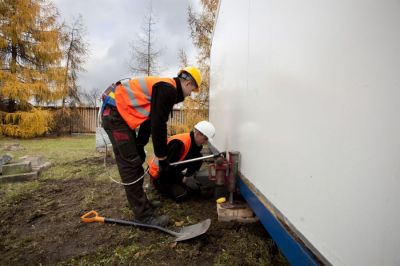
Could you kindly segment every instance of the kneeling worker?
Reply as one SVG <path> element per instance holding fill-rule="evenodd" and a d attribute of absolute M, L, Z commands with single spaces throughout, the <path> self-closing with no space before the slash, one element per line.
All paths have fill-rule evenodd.
<path fill-rule="evenodd" d="M 160 172 L 157 159 L 149 159 L 149 173 L 155 188 L 160 192 L 168 195 L 177 201 L 183 201 L 187 195 L 188 190 L 194 190 L 199 189 L 197 182 L 192 175 L 201 168 L 202 160 L 174 166 L 169 165 L 166 169 L 161 166 L 161 170 Z M 168 145 L 167 162 L 170 163 L 197 158 L 202 156 L 201 151 L 204 145 L 215 136 L 215 128 L 209 121 L 201 121 L 195 125 L 193 130 L 189 133 L 178 134 L 168 138 Z"/>

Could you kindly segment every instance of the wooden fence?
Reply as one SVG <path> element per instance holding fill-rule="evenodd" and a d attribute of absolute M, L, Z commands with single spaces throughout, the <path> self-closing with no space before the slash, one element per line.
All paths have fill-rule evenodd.
<path fill-rule="evenodd" d="M 80 125 L 78 125 L 74 124 L 72 128 L 74 133 L 95 133 L 96 131 L 96 127 L 98 127 L 100 122 L 98 118 L 99 107 L 95 107 L 80 107 L 82 108 L 77 108 L 78 113 L 81 118 L 81 122 Z"/>
<path fill-rule="evenodd" d="M 101 124 L 98 118 L 98 114 L 99 108 L 97 107 L 77 107 L 76 110 L 80 117 L 80 123 L 76 123 L 72 124 L 70 128 L 71 128 L 73 133 L 96 133 L 96 128 Z M 172 115 L 168 121 L 168 127 L 169 129 L 175 126 L 185 124 L 185 117 L 186 119 L 185 112 L 187 111 L 180 109 L 174 109 Z M 196 110 L 197 114 L 203 119 L 206 120 L 208 116 L 208 110 Z M 54 110 L 58 108 L 50 108 Z"/>
<path fill-rule="evenodd" d="M 187 112 L 187 110 L 183 109 L 173 109 L 172 116 L 171 118 L 171 115 L 168 121 L 168 126 L 173 126 L 171 127 L 178 125 L 182 125 L 186 124 L 186 117 L 185 112 Z M 204 120 L 207 120 L 208 118 L 208 110 L 202 109 L 204 110 L 196 110 L 197 116 Z"/>

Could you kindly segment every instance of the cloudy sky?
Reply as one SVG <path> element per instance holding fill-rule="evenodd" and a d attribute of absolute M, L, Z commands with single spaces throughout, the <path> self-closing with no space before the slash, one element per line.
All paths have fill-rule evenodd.
<path fill-rule="evenodd" d="M 150 6 L 150 0 L 52 0 L 60 13 L 61 19 L 68 23 L 81 14 L 83 18 L 83 22 L 87 30 L 86 39 L 89 44 L 90 53 L 85 66 L 86 72 L 79 74 L 79 83 L 83 89 L 88 90 L 95 88 L 102 90 L 115 81 L 132 75 L 128 68 L 130 56 L 130 45 L 142 31 L 145 21 L 144 17 Z M 178 53 L 181 48 L 187 53 L 190 63 L 195 63 L 196 51 L 191 41 L 187 18 L 188 14 L 187 10 L 190 5 L 198 11 L 200 7 L 199 0 L 152 0 L 153 13 L 156 19 L 155 29 L 154 33 L 156 42 L 156 48 L 163 51 L 159 62 L 162 69 L 161 75 L 174 77 L 179 67 Z"/>

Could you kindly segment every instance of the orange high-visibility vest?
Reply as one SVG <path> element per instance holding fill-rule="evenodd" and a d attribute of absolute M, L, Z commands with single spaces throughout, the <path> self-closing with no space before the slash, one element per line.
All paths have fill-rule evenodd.
<path fill-rule="evenodd" d="M 184 145 L 184 150 L 180 158 L 179 157 L 179 161 L 182 161 L 186 156 L 190 148 L 191 144 L 191 140 L 190 133 L 182 133 L 184 134 L 179 134 L 172 136 L 168 138 L 167 143 L 171 141 L 176 139 L 181 141 Z M 149 169 L 149 173 L 151 178 L 154 179 L 158 178 L 159 165 L 158 160 L 158 159 L 154 157 L 148 161 Z"/>
<path fill-rule="evenodd" d="M 131 79 L 120 82 L 122 83 L 115 88 L 115 100 L 118 111 L 124 120 L 132 130 L 136 128 L 149 118 L 151 106 L 151 102 L 153 87 L 156 83 L 161 82 L 165 82 L 170 84 L 176 88 L 176 84 L 175 80 L 171 78 L 167 78 L 153 77 L 149 76 L 149 77 Z"/>

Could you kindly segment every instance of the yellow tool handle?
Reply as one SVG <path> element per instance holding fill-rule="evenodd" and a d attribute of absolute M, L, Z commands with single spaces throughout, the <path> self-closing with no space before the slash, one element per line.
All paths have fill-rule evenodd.
<path fill-rule="evenodd" d="M 225 197 L 221 197 L 217 199 L 216 202 L 220 204 L 224 203 L 225 201 L 226 203 L 226 198 Z"/>
<path fill-rule="evenodd" d="M 93 211 L 88 212 L 80 217 L 81 221 L 84 222 L 88 223 L 93 222 L 99 222 L 104 223 L 105 219 L 104 217 L 100 217 L 96 211 L 92 210 Z"/>

